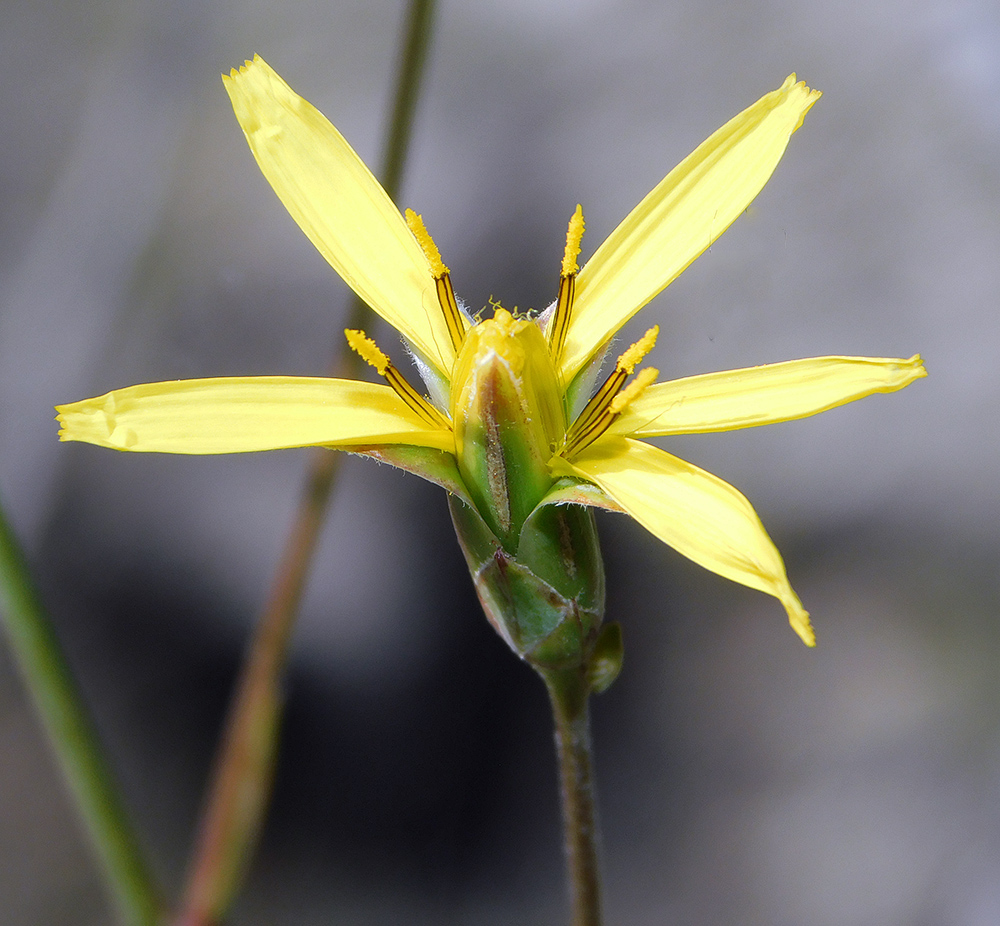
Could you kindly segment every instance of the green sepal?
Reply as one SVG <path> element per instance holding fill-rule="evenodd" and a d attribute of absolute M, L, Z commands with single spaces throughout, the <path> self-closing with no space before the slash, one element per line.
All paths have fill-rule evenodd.
<path fill-rule="evenodd" d="M 350 452 L 366 456 L 411 473 L 442 487 L 450 493 L 472 503 L 457 466 L 454 455 L 438 449 L 401 444 L 372 447 L 347 448 Z"/>
<path fill-rule="evenodd" d="M 554 587 L 564 596 L 576 602 L 581 609 L 590 614 L 598 614 L 598 626 L 604 609 L 605 586 L 603 564 L 594 516 L 592 510 L 576 505 L 543 504 L 538 506 L 524 523 L 516 555 L 517 560 Z"/>
<path fill-rule="evenodd" d="M 450 513 L 480 601 L 490 623 L 518 656 L 540 669 L 561 669 L 588 665 L 600 629 L 604 607 L 604 574 L 593 514 L 589 509 L 573 505 L 540 505 L 525 521 L 516 553 L 508 553 L 475 508 L 449 496 Z"/>

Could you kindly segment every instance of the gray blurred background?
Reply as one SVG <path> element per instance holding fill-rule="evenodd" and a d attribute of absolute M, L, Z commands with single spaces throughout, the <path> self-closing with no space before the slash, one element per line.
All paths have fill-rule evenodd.
<path fill-rule="evenodd" d="M 627 659 L 622 679 L 594 705 L 610 925 L 993 926 L 1000 921 L 1000 689 L 998 423 L 1000 396 L 1000 14 L 993 0 L 661 3 L 654 0 L 443 0 L 401 205 L 422 211 L 466 302 L 537 308 L 553 299 L 566 222 L 578 201 L 587 215 L 584 257 L 675 163 L 722 123 L 795 71 L 824 93 L 756 204 L 634 323 L 662 325 L 653 363 L 668 377 L 821 354 L 924 355 L 931 375 L 903 392 L 776 427 L 663 443 L 734 483 L 756 504 L 818 629 L 819 647 L 805 650 L 774 600 L 698 570 L 623 517 L 599 519 L 609 574 L 609 616 L 624 623 Z M 256 52 L 332 119 L 369 164 L 377 164 L 403 11 L 400 1 L 6 0 L 0 9 L 0 484 L 163 881 L 176 890 L 227 694 L 299 495 L 305 452 L 207 458 L 135 456 L 57 442 L 51 406 L 141 381 L 227 374 L 322 374 L 341 342 L 347 290 L 290 220 L 255 168 L 218 77 Z M 542 685 L 505 650 L 478 612 L 439 489 L 385 467 L 346 462 L 296 638 L 274 808 L 236 924 L 555 924 L 565 920 L 554 763 Z M 6 649 L 0 653 L 0 923 L 103 924 L 113 919 L 90 856 Z"/>

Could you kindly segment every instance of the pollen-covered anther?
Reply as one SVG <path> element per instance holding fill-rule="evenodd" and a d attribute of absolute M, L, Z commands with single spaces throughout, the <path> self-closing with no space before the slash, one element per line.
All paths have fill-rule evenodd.
<path fill-rule="evenodd" d="M 659 326 L 652 326 L 640 340 L 632 344 L 620 357 L 616 365 L 618 371 L 631 375 L 635 367 L 649 352 L 655 344 L 659 333 Z"/>
<path fill-rule="evenodd" d="M 384 375 L 390 361 L 386 354 L 380 350 L 372 339 L 366 336 L 363 331 L 354 329 L 346 329 L 345 333 L 349 346 L 357 353 L 381 375 Z"/>
<path fill-rule="evenodd" d="M 581 249 L 582 236 L 585 229 L 585 222 L 582 210 L 582 206 L 578 204 L 574 213 L 569 222 L 568 226 L 566 243 L 562 265 L 562 276 L 575 275 L 579 270 L 577 259 Z"/>
<path fill-rule="evenodd" d="M 373 340 L 360 330 L 346 329 L 345 333 L 349 346 L 355 351 L 381 375 L 407 406 L 428 424 L 434 428 L 451 429 L 450 422 L 432 405 L 410 385 L 402 374 L 392 363 L 386 354 L 379 349 Z"/>
<path fill-rule="evenodd" d="M 609 409 L 613 415 L 618 416 L 650 385 L 656 380 L 659 372 L 656 368 L 647 367 L 639 371 L 635 378 L 622 389 L 610 402 Z"/>
<path fill-rule="evenodd" d="M 438 248 L 428 232 L 421 216 L 410 209 L 406 209 L 405 214 L 406 224 L 416 239 L 428 262 L 430 271 L 434 279 L 439 304 L 446 323 L 451 341 L 456 352 L 460 349 L 465 337 L 465 321 L 458 306 L 453 287 L 450 280 L 450 271 L 443 262 Z"/>
<path fill-rule="evenodd" d="M 569 429 L 560 454 L 567 458 L 587 447 L 607 431 L 615 420 L 658 376 L 658 370 L 649 366 L 640 371 L 632 382 L 621 388 L 627 375 L 624 371 L 615 371 Z M 609 388 L 609 384 L 618 384 L 613 388 Z"/>
<path fill-rule="evenodd" d="M 654 381 L 659 372 L 653 368 L 647 368 L 641 371 L 633 382 L 625 387 L 626 381 L 637 365 L 655 345 L 659 331 L 659 326 L 652 326 L 638 341 L 634 343 L 619 357 L 615 369 L 587 404 L 569 429 L 561 453 L 568 456 L 583 449 L 603 434 L 627 406 Z"/>
<path fill-rule="evenodd" d="M 620 357 L 614 370 L 580 413 L 570 429 L 570 434 L 567 438 L 567 447 L 575 437 L 590 434 L 592 429 L 609 408 L 612 401 L 619 393 L 636 366 L 653 347 L 659 332 L 659 326 L 654 326 L 648 330 L 642 338 L 630 346 Z M 610 423 L 609 421 L 598 433 L 602 433 Z M 589 443 L 595 437 L 590 437 L 585 443 Z"/>
<path fill-rule="evenodd" d="M 449 269 L 443 262 L 438 248 L 428 232 L 421 216 L 409 208 L 404 211 L 407 225 L 419 244 L 428 261 L 432 274 L 436 279 L 450 273 Z"/>
<path fill-rule="evenodd" d="M 575 296 L 575 285 L 576 275 L 579 269 L 577 262 L 585 226 L 582 208 L 579 203 L 568 225 L 566 242 L 561 269 L 560 283 L 556 305 L 548 330 L 550 353 L 554 364 L 558 366 L 568 333 Z"/>

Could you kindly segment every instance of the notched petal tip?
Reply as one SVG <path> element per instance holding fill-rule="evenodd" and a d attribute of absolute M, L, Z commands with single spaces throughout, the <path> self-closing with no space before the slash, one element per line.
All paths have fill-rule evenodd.
<path fill-rule="evenodd" d="M 793 93 L 803 95 L 802 110 L 792 131 L 793 135 L 801 126 L 807 113 L 818 99 L 822 96 L 822 92 L 808 87 L 804 81 L 797 80 L 797 76 L 795 71 L 788 76 L 777 93 L 789 97 Z"/>
<path fill-rule="evenodd" d="M 250 68 L 259 63 L 266 66 L 266 62 L 256 53 L 252 59 L 245 59 L 244 64 L 237 67 L 233 67 L 228 74 L 223 73 L 221 77 L 225 85 L 227 85 L 227 89 L 230 82 L 237 80 L 246 75 Z"/>
<path fill-rule="evenodd" d="M 71 440 L 68 434 L 65 420 L 63 416 L 62 411 L 65 406 L 55 406 L 56 415 L 54 420 L 59 424 L 58 439 L 63 442 Z"/>
<path fill-rule="evenodd" d="M 815 633 L 809 618 L 809 614 L 803 607 L 796 594 L 789 587 L 788 591 L 781 599 L 788 615 L 790 625 L 806 646 L 815 648 L 816 642 Z"/>
<path fill-rule="evenodd" d="M 888 392 L 894 392 L 902 389 L 919 379 L 926 377 L 928 373 L 920 354 L 915 354 L 909 358 L 883 362 L 893 365 L 887 376 L 886 387 L 880 391 Z"/>
<path fill-rule="evenodd" d="M 441 373 L 450 369 L 454 359 L 454 340 L 437 305 L 434 279 L 427 271 L 427 260 L 396 207 L 365 164 L 328 119 L 290 87 L 258 54 L 252 60 L 222 79 L 234 112 L 261 171 L 297 224 L 332 267 L 364 301 L 398 330 Z"/>

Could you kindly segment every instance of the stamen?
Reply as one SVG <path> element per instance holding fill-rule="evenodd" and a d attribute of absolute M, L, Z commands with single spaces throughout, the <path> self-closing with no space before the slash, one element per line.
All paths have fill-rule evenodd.
<path fill-rule="evenodd" d="M 375 368 L 380 375 L 384 374 L 390 360 L 362 330 L 346 329 L 345 334 L 350 348 L 360 355 L 366 362 Z"/>
<path fill-rule="evenodd" d="M 428 232 L 421 216 L 411 209 L 407 208 L 404 213 L 407 225 L 413 234 L 425 255 L 430 265 L 431 272 L 435 279 L 448 274 L 449 270 L 444 264 L 438 248 Z"/>
<path fill-rule="evenodd" d="M 630 404 L 656 380 L 659 371 L 655 368 L 646 367 L 637 374 L 634 380 L 626 385 L 611 401 L 609 408 L 612 413 L 616 416 L 620 415 Z"/>
<path fill-rule="evenodd" d="M 589 401 L 571 426 L 567 436 L 567 443 L 578 434 L 585 432 L 604 412 L 621 389 L 626 380 L 628 375 L 625 371 L 616 369 Z"/>
<path fill-rule="evenodd" d="M 617 370 L 626 372 L 631 375 L 636 365 L 646 356 L 656 343 L 659 331 L 659 326 L 652 326 L 641 339 L 630 346 L 620 357 L 616 366 Z"/>
<path fill-rule="evenodd" d="M 579 269 L 576 261 L 581 249 L 581 242 L 585 227 L 585 223 L 581 205 L 578 204 L 574 213 L 569 222 L 567 234 L 567 238 L 561 272 L 562 276 L 576 275 Z"/>
<path fill-rule="evenodd" d="M 587 447 L 605 433 L 630 403 L 636 399 L 647 387 L 653 383 L 658 375 L 658 370 L 650 366 L 640 371 L 636 378 L 610 400 L 606 406 L 581 429 L 575 424 L 570 430 L 562 454 L 567 457 Z"/>
<path fill-rule="evenodd" d="M 558 365 L 569 329 L 575 295 L 575 279 L 579 268 L 576 259 L 580 252 L 580 247 L 585 225 L 582 207 L 578 204 L 574 213 L 569 221 L 556 306 L 549 327 L 549 337 L 550 353 L 554 363 Z"/>
<path fill-rule="evenodd" d="M 405 213 L 406 223 L 416 239 L 428 261 L 430 271 L 435 281 L 438 299 L 456 354 L 461 347 L 465 334 L 465 322 L 458 305 L 450 279 L 450 271 L 443 262 L 439 250 L 427 230 L 421 217 L 411 209 L 407 209 Z"/>
<path fill-rule="evenodd" d="M 633 344 L 620 356 L 615 369 L 587 404 L 568 430 L 561 454 L 568 457 L 586 447 L 607 431 L 613 422 L 632 401 L 654 381 L 659 372 L 654 367 L 641 370 L 633 382 L 625 387 L 625 382 L 636 366 L 655 344 L 660 329 L 655 325 L 638 341 Z"/>
<path fill-rule="evenodd" d="M 631 345 L 620 357 L 616 364 L 616 368 L 582 410 L 571 428 L 571 432 L 586 430 L 596 421 L 615 398 L 636 366 L 654 345 L 660 328 L 655 325 L 638 341 Z"/>
<path fill-rule="evenodd" d="M 363 331 L 346 328 L 345 333 L 350 347 L 354 350 L 382 376 L 407 406 L 432 427 L 450 430 L 451 426 L 448 420 L 407 382 L 405 378 L 389 359 Z"/>
<path fill-rule="evenodd" d="M 465 337 L 465 323 L 458 305 L 450 279 L 447 273 L 435 281 L 439 304 L 442 310 L 456 354 L 460 349 Z"/>

